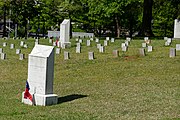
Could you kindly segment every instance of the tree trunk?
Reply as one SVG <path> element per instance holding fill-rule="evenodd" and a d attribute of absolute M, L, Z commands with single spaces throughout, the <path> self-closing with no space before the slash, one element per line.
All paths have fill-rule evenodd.
<path fill-rule="evenodd" d="M 4 5 L 4 17 L 3 15 L 4 19 L 3 32 L 3 37 L 7 37 L 6 34 L 6 5 Z M 6 4 L 6 3 L 5 2 L 5 4 Z"/>
<path fill-rule="evenodd" d="M 115 26 L 116 30 L 116 35 L 119 39 L 120 35 L 121 29 L 120 27 L 120 23 L 118 19 L 118 17 L 119 16 L 115 15 L 115 22 L 116 26 L 115 24 L 116 28 Z"/>
<path fill-rule="evenodd" d="M 153 0 L 144 0 L 144 5 L 143 16 L 142 27 L 139 33 L 140 36 L 150 36 L 148 37 L 153 36 L 154 36 L 154 35 L 152 31 L 151 25 L 152 17 L 152 10 Z"/>

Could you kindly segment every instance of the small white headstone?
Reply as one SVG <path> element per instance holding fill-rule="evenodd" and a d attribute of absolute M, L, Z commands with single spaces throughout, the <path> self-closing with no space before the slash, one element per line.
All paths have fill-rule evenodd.
<path fill-rule="evenodd" d="M 14 44 L 10 44 L 10 49 L 14 49 Z"/>
<path fill-rule="evenodd" d="M 3 48 L 0 48 L 0 53 L 3 53 Z"/>
<path fill-rule="evenodd" d="M 81 43 L 76 43 L 76 47 L 81 47 Z"/>
<path fill-rule="evenodd" d="M 51 39 L 49 39 L 49 43 L 52 43 L 54 41 Z"/>
<path fill-rule="evenodd" d="M 81 53 L 81 47 L 76 47 L 76 53 Z"/>
<path fill-rule="evenodd" d="M 26 44 L 24 44 L 24 48 L 28 48 L 28 45 Z"/>
<path fill-rule="evenodd" d="M 99 41 L 99 39 L 97 37 L 95 41 L 97 44 Z"/>
<path fill-rule="evenodd" d="M 166 40 L 165 45 L 166 46 L 170 46 L 170 42 L 167 42 Z"/>
<path fill-rule="evenodd" d="M 90 38 L 91 41 L 93 41 L 93 38 Z"/>
<path fill-rule="evenodd" d="M 76 42 L 80 41 L 78 40 L 80 39 L 76 38 Z"/>
<path fill-rule="evenodd" d="M 173 41 L 171 40 L 173 39 L 169 38 L 168 37 L 167 42 L 171 43 Z"/>
<path fill-rule="evenodd" d="M 176 51 L 180 51 L 180 44 L 176 44 Z"/>
<path fill-rule="evenodd" d="M 6 58 L 6 54 L 5 53 L 1 53 L 1 60 L 5 60 Z"/>
<path fill-rule="evenodd" d="M 99 52 L 102 53 L 104 53 L 104 49 L 105 47 L 104 46 L 100 46 L 99 48 Z"/>
<path fill-rule="evenodd" d="M 3 47 L 6 47 L 7 45 L 7 43 L 5 42 L 3 42 Z"/>
<path fill-rule="evenodd" d="M 64 51 L 64 60 L 68 60 L 69 58 L 69 52 Z"/>
<path fill-rule="evenodd" d="M 164 37 L 164 41 L 165 39 L 167 42 L 168 37 Z"/>
<path fill-rule="evenodd" d="M 123 52 L 126 52 L 128 47 L 127 46 L 123 46 L 122 49 Z"/>
<path fill-rule="evenodd" d="M 142 47 L 144 48 L 148 46 L 147 45 L 146 43 L 142 43 Z"/>
<path fill-rule="evenodd" d="M 19 54 L 19 60 L 23 60 L 25 58 L 24 54 Z"/>
<path fill-rule="evenodd" d="M 89 40 L 87 40 L 87 46 L 90 46 L 91 45 L 91 41 Z"/>
<path fill-rule="evenodd" d="M 106 40 L 104 40 L 104 46 L 108 46 L 108 41 Z"/>
<path fill-rule="evenodd" d="M 121 49 L 122 48 L 127 45 L 124 43 L 122 43 L 121 45 Z"/>
<path fill-rule="evenodd" d="M 111 39 L 108 37 L 106 37 L 107 42 L 109 40 Z"/>
<path fill-rule="evenodd" d="M 114 43 L 115 42 L 115 38 L 111 38 L 111 43 Z"/>
<path fill-rule="evenodd" d="M 83 40 L 81 39 L 79 39 L 79 43 L 83 43 Z"/>
<path fill-rule="evenodd" d="M 101 46 L 101 44 L 97 44 L 97 45 L 98 50 Z"/>
<path fill-rule="evenodd" d="M 90 52 L 88 53 L 89 57 L 89 60 L 93 60 L 94 58 L 94 52 Z"/>
<path fill-rule="evenodd" d="M 144 39 L 145 41 L 149 39 L 148 37 L 144 37 Z"/>
<path fill-rule="evenodd" d="M 129 46 L 129 41 L 125 41 L 126 46 Z"/>
<path fill-rule="evenodd" d="M 126 36 L 126 41 L 129 41 L 130 43 L 131 39 L 132 38 L 127 37 Z"/>
<path fill-rule="evenodd" d="M 25 46 L 24 45 L 24 41 L 21 41 L 20 44 L 21 47 Z"/>
<path fill-rule="evenodd" d="M 148 46 L 148 50 L 146 51 L 151 52 L 152 52 L 153 49 L 152 46 Z"/>
<path fill-rule="evenodd" d="M 180 20 L 176 19 L 175 18 L 174 25 L 174 38 L 180 38 Z"/>
<path fill-rule="evenodd" d="M 169 57 L 175 57 L 176 55 L 176 49 L 174 48 L 170 48 L 170 53 Z"/>
<path fill-rule="evenodd" d="M 21 52 L 21 50 L 20 49 L 16 49 L 16 54 L 20 54 Z"/>
<path fill-rule="evenodd" d="M 60 54 L 60 48 L 56 48 L 56 54 Z"/>
<path fill-rule="evenodd" d="M 56 46 L 56 42 L 53 42 L 53 46 L 55 47 Z"/>

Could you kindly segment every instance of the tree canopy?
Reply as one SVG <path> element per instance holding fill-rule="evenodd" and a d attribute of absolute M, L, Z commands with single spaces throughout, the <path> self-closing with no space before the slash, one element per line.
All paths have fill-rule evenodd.
<path fill-rule="evenodd" d="M 72 23 L 72 30 L 75 31 L 94 32 L 98 36 L 103 36 L 105 35 L 118 37 L 123 36 L 130 36 L 137 35 L 138 32 L 142 36 L 166 36 L 173 37 L 173 29 L 174 19 L 180 19 L 180 0 L 174 0 L 171 1 L 167 0 L 97 0 L 36 0 L 0 0 L 0 18 L 2 22 L 4 18 L 4 15 L 6 19 L 12 19 L 13 23 L 18 25 L 18 36 L 26 36 L 28 32 L 44 34 L 47 34 L 47 30 L 59 30 L 60 24 L 65 18 L 71 19 Z M 6 10 L 4 11 L 5 6 Z"/>

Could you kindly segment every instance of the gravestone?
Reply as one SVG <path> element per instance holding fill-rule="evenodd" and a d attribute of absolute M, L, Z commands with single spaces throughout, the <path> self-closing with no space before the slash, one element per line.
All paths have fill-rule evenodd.
<path fill-rule="evenodd" d="M 87 40 L 87 46 L 90 46 L 91 45 L 91 41 L 89 40 Z"/>
<path fill-rule="evenodd" d="M 106 37 L 107 42 L 109 40 L 111 39 L 108 37 Z"/>
<path fill-rule="evenodd" d="M 174 48 L 170 48 L 170 53 L 169 57 L 175 57 L 176 55 L 176 49 Z"/>
<path fill-rule="evenodd" d="M 14 49 L 14 44 L 10 44 L 10 49 Z"/>
<path fill-rule="evenodd" d="M 76 42 L 80 41 L 78 40 L 80 39 L 76 38 Z"/>
<path fill-rule="evenodd" d="M 61 23 L 60 28 L 60 38 L 61 46 L 63 46 L 64 44 L 65 48 L 67 47 L 70 47 L 71 43 L 69 40 L 70 38 L 70 20 L 68 19 L 63 19 L 65 20 Z"/>
<path fill-rule="evenodd" d="M 97 45 L 98 50 L 101 46 L 101 44 L 97 44 Z"/>
<path fill-rule="evenodd" d="M 144 48 L 140 48 L 139 50 L 140 56 L 145 56 L 145 49 Z"/>
<path fill-rule="evenodd" d="M 166 41 L 165 44 L 165 46 L 170 46 L 170 43 Z"/>
<path fill-rule="evenodd" d="M 94 52 L 90 52 L 88 53 L 89 57 L 89 60 L 93 60 L 94 58 Z"/>
<path fill-rule="evenodd" d="M 104 42 L 104 46 L 108 46 L 108 41 L 106 39 Z"/>
<path fill-rule="evenodd" d="M 53 94 L 53 89 L 54 71 L 54 47 L 50 46 L 40 45 L 35 45 L 35 46 L 29 55 L 28 66 L 28 77 L 27 81 L 29 84 L 29 89 L 30 87 L 29 93 L 33 96 L 33 100 L 32 101 L 26 98 L 23 97 L 25 97 L 24 94 L 25 92 L 22 93 L 22 101 L 23 103 L 33 105 L 33 104 L 37 105 L 44 106 L 50 105 L 57 104 L 58 100 L 58 96 L 55 94 Z"/>
<path fill-rule="evenodd" d="M 142 43 L 142 47 L 144 48 L 148 46 L 147 45 L 146 43 Z"/>
<path fill-rule="evenodd" d="M 125 41 L 126 46 L 129 46 L 129 41 Z"/>
<path fill-rule="evenodd" d="M 169 38 L 168 37 L 167 42 L 171 43 L 173 41 L 171 40 L 173 39 Z"/>
<path fill-rule="evenodd" d="M 3 53 L 3 48 L 0 48 L 0 53 Z"/>
<path fill-rule="evenodd" d="M 64 60 L 66 60 L 70 59 L 69 54 L 69 52 L 65 51 L 64 52 Z"/>
<path fill-rule="evenodd" d="M 126 52 L 128 47 L 127 46 L 123 46 L 122 49 L 123 52 Z"/>
<path fill-rule="evenodd" d="M 56 54 L 60 54 L 60 48 L 56 48 Z"/>
<path fill-rule="evenodd" d="M 6 54 L 5 53 L 1 53 L 1 60 L 5 60 L 6 58 Z"/>
<path fill-rule="evenodd" d="M 176 51 L 180 51 L 180 44 L 176 44 Z"/>
<path fill-rule="evenodd" d="M 167 42 L 168 37 L 164 37 L 164 41 L 165 39 Z"/>
<path fill-rule="evenodd" d="M 24 45 L 24 41 L 21 41 L 20 44 L 21 47 L 25 46 Z"/>
<path fill-rule="evenodd" d="M 16 54 L 20 54 L 21 52 L 21 50 L 20 49 L 16 49 Z"/>
<path fill-rule="evenodd" d="M 152 46 L 148 46 L 148 50 L 146 51 L 151 52 L 152 52 L 153 49 Z"/>
<path fill-rule="evenodd" d="M 76 43 L 76 47 L 81 47 L 81 43 Z"/>
<path fill-rule="evenodd" d="M 113 50 L 113 56 L 115 57 L 119 57 L 119 51 L 117 50 Z"/>
<path fill-rule="evenodd" d="M 79 39 L 79 43 L 83 43 L 83 40 L 81 39 Z"/>
<path fill-rule="evenodd" d="M 121 43 L 121 48 L 122 48 L 127 45 L 125 43 Z"/>
<path fill-rule="evenodd" d="M 175 18 L 174 25 L 174 38 L 180 38 L 180 20 L 176 19 Z"/>
<path fill-rule="evenodd" d="M 7 43 L 5 42 L 3 42 L 3 47 L 6 47 L 7 45 Z"/>
<path fill-rule="evenodd" d="M 51 39 L 49 39 L 49 43 L 52 43 L 54 41 Z"/>
<path fill-rule="evenodd" d="M 23 54 L 19 54 L 19 60 L 23 60 L 25 57 L 25 55 Z"/>
<path fill-rule="evenodd" d="M 99 52 L 101 53 L 105 53 L 104 52 L 105 47 L 104 46 L 100 46 L 99 48 Z"/>
<path fill-rule="evenodd" d="M 144 37 L 144 41 L 147 41 L 149 38 L 148 37 Z"/>
<path fill-rule="evenodd" d="M 24 44 L 24 48 L 28 48 L 28 45 L 26 44 Z"/>
<path fill-rule="evenodd" d="M 115 42 L 115 38 L 111 38 L 111 43 L 114 43 Z"/>
<path fill-rule="evenodd" d="M 56 42 L 53 42 L 53 46 L 55 47 L 56 46 Z"/>
<path fill-rule="evenodd" d="M 131 39 L 130 37 L 126 37 L 126 41 L 129 41 L 130 43 Z"/>
<path fill-rule="evenodd" d="M 99 43 L 99 39 L 97 37 L 95 41 L 97 43 Z"/>
<path fill-rule="evenodd" d="M 76 53 L 81 53 L 81 47 L 76 47 Z"/>
<path fill-rule="evenodd" d="M 91 41 L 93 41 L 93 38 L 90 38 Z"/>

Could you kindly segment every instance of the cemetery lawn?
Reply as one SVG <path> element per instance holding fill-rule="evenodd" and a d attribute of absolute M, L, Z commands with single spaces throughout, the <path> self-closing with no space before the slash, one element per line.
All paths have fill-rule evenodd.
<path fill-rule="evenodd" d="M 39 106 L 31 106 L 21 103 L 21 95 L 25 88 L 25 84 L 27 79 L 28 67 L 28 55 L 31 51 L 34 45 L 34 39 L 24 40 L 28 45 L 27 49 L 19 46 L 21 40 L 4 40 L 0 39 L 0 46 L 7 55 L 7 60 L 0 60 L 0 120 L 22 120 L 26 119 L 30 120 L 43 119 L 52 120 L 50 119 L 65 120 L 129 120 L 134 119 L 145 120 L 158 119 L 165 120 L 180 119 L 180 51 L 177 51 L 176 58 L 170 58 L 169 53 L 170 47 L 175 48 L 176 43 L 180 44 L 180 40 L 173 40 L 171 46 L 167 47 L 164 46 L 165 40 L 153 40 L 151 44 L 153 47 L 153 51 L 148 53 L 143 57 L 138 55 L 139 49 L 143 40 L 132 40 L 127 52 L 122 53 L 120 46 L 125 40 L 121 39 L 115 41 L 115 43 L 110 43 L 105 49 L 105 53 L 99 53 L 99 52 L 94 41 L 90 47 L 86 47 L 85 42 L 82 45 L 82 53 L 79 54 L 75 53 L 75 39 L 71 39 L 72 47 L 61 51 L 60 55 L 55 55 L 54 89 L 54 93 L 59 96 L 58 103 L 57 105 L 43 107 Z M 15 54 L 16 48 L 20 48 L 21 52 L 25 54 L 25 60 L 21 61 L 19 60 L 19 56 Z M 70 54 L 70 60 L 63 60 L 63 52 L 67 50 Z M 94 51 L 95 56 L 95 60 L 88 60 L 88 52 Z M 116 49 L 120 51 L 118 59 L 112 56 L 112 51 Z M 40 44 L 50 45 L 48 39 L 40 39 Z M 15 43 L 15 49 L 10 50 L 10 43 Z M 7 47 L 2 46 L 3 42 L 7 42 Z M 103 39 L 99 41 L 103 44 Z"/>

